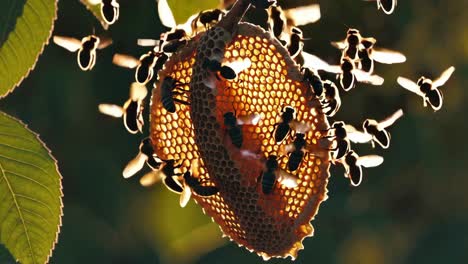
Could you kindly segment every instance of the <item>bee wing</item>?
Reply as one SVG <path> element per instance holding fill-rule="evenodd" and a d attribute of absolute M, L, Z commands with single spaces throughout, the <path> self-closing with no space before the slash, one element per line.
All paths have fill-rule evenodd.
<path fill-rule="evenodd" d="M 236 74 L 236 75 L 243 71 L 251 66 L 251 62 L 250 59 L 241 59 L 233 61 L 224 63 L 223 65 L 232 68 Z"/>
<path fill-rule="evenodd" d="M 179 202 L 181 207 L 183 208 L 187 205 L 190 200 L 192 193 L 191 189 L 190 188 L 187 184 L 184 184 L 184 187 L 182 193 L 181 193 Z"/>
<path fill-rule="evenodd" d="M 391 50 L 379 48 L 373 48 L 371 54 L 371 58 L 378 62 L 388 64 L 402 63 L 406 61 L 406 56 L 399 52 Z"/>
<path fill-rule="evenodd" d="M 378 123 L 377 128 L 377 129 L 382 130 L 390 126 L 397 120 L 403 116 L 403 111 L 404 110 L 400 109 L 398 110 L 390 116 L 383 120 Z"/>
<path fill-rule="evenodd" d="M 128 178 L 132 176 L 142 169 L 147 159 L 147 156 L 141 153 L 137 153 L 139 154 L 127 164 L 123 171 L 123 176 L 124 178 Z"/>
<path fill-rule="evenodd" d="M 140 101 L 144 99 L 147 95 L 148 92 L 146 86 L 138 83 L 137 82 L 133 82 L 131 85 L 130 90 L 130 99 L 133 101 Z"/>
<path fill-rule="evenodd" d="M 123 108 L 120 106 L 112 104 L 99 104 L 98 107 L 100 113 L 117 118 L 121 118 L 125 112 L 124 108 Z"/>
<path fill-rule="evenodd" d="M 298 178 L 295 176 L 281 169 L 278 169 L 277 172 L 278 182 L 284 186 L 288 188 L 294 188 L 298 186 Z"/>
<path fill-rule="evenodd" d="M 404 88 L 420 96 L 424 96 L 424 95 L 421 91 L 419 86 L 414 82 L 413 81 L 406 78 L 400 76 L 397 79 L 398 84 Z"/>
<path fill-rule="evenodd" d="M 440 77 L 433 81 L 433 86 L 435 87 L 439 87 L 445 84 L 451 76 L 455 70 L 455 67 L 451 66 L 442 73 Z"/>
<path fill-rule="evenodd" d="M 344 50 L 347 46 L 346 40 L 342 40 L 344 41 L 340 41 L 330 42 L 332 46 L 340 50 Z"/>
<path fill-rule="evenodd" d="M 148 173 L 141 177 L 139 182 L 142 186 L 147 187 L 151 186 L 160 181 L 165 177 L 161 170 L 156 170 Z"/>
<path fill-rule="evenodd" d="M 320 7 L 319 4 L 312 4 L 310 5 L 297 7 L 295 8 L 284 10 L 284 13 L 287 19 L 292 21 L 292 24 L 296 26 L 300 26 L 309 24 L 318 21 L 321 17 Z"/>
<path fill-rule="evenodd" d="M 369 134 L 358 130 L 354 127 L 350 125 L 347 125 L 346 124 L 345 129 L 347 132 L 347 137 L 351 142 L 358 143 L 366 143 L 371 141 L 372 139 L 372 135 Z"/>
<path fill-rule="evenodd" d="M 75 52 L 82 47 L 82 42 L 79 40 L 75 38 L 70 37 L 58 36 L 54 36 L 53 38 L 53 42 L 57 45 L 62 47 L 70 51 L 71 52 Z"/>
<path fill-rule="evenodd" d="M 113 40 L 111 38 L 107 37 L 99 37 L 99 44 L 97 48 L 99 49 L 103 49 L 109 46 L 113 43 Z"/>
<path fill-rule="evenodd" d="M 147 47 L 152 47 L 159 48 L 160 44 L 161 41 L 158 39 L 137 39 L 137 44 L 138 46 Z"/>
<path fill-rule="evenodd" d="M 133 56 L 116 53 L 113 57 L 113 61 L 112 62 L 116 65 L 132 69 L 136 67 L 140 64 L 140 61 L 134 57 Z"/>
<path fill-rule="evenodd" d="M 320 58 L 312 54 L 303 51 L 302 54 L 304 61 L 303 67 L 305 67 L 317 70 L 323 70 L 329 72 L 336 73 L 340 73 L 342 69 L 338 66 L 332 66 Z"/>
<path fill-rule="evenodd" d="M 376 155 L 365 155 L 367 156 L 363 156 L 359 157 L 356 163 L 356 165 L 361 166 L 368 168 L 372 167 L 376 167 L 382 164 L 384 160 L 383 157 Z"/>
<path fill-rule="evenodd" d="M 240 125 L 257 125 L 261 118 L 262 117 L 258 114 L 255 113 L 251 114 L 242 116 L 238 116 L 237 119 L 237 124 Z"/>
<path fill-rule="evenodd" d="M 356 69 L 352 71 L 355 76 L 358 82 L 367 83 L 373 85 L 379 86 L 383 84 L 385 79 L 380 76 L 376 75 L 372 75 L 366 72 L 361 70 Z"/>
<path fill-rule="evenodd" d="M 172 28 L 176 27 L 177 24 L 175 20 L 172 12 L 167 2 L 167 0 L 158 0 L 158 14 L 161 21 L 163 25 L 167 27 Z"/>

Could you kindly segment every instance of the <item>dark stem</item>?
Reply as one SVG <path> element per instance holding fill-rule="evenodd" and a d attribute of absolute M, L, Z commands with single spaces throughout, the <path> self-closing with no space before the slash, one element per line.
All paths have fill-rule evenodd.
<path fill-rule="evenodd" d="M 237 0 L 236 2 L 230 10 L 221 20 L 217 25 L 232 33 L 234 29 L 243 17 L 246 12 L 250 6 L 250 0 Z"/>

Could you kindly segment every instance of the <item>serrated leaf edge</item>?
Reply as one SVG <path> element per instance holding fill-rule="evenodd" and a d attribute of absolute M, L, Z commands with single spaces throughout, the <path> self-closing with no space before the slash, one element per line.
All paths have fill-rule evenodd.
<path fill-rule="evenodd" d="M 0 93 L 0 99 L 4 98 L 10 94 L 21 84 L 23 80 L 29 76 L 29 75 L 34 69 L 40 56 L 41 56 L 46 46 L 49 44 L 52 33 L 54 29 L 56 18 L 57 20 L 58 4 L 58 0 L 54 0 L 55 5 L 55 9 L 54 16 L 53 18 L 51 27 L 49 31 L 49 34 L 46 41 L 43 44 L 41 49 L 37 54 L 35 61 L 31 67 L 30 66 L 28 70 L 26 73 L 22 74 L 22 77 L 18 80 L 14 86 L 7 90 L 5 94 L 1 95 Z M 5 44 L 8 40 L 9 38 L 8 36 L 5 42 Z M 13 29 L 13 31 L 9 33 L 9 35 L 13 32 L 15 31 Z M 18 19 L 22 18 L 21 17 L 21 16 L 17 18 Z M 28 1 L 30 0 L 25 0 Z M 26 2 L 25 5 L 27 4 Z M 15 27 L 16 29 L 16 24 Z"/>
<path fill-rule="evenodd" d="M 28 125 L 23 122 L 15 117 L 9 115 L 4 112 L 0 111 L 0 113 L 12 119 L 17 122 L 21 125 L 29 132 L 34 135 L 37 140 L 44 148 L 47 152 L 50 158 L 54 161 L 55 169 L 59 176 L 60 194 L 60 206 L 59 223 L 55 239 L 50 250 L 45 263 L 48 263 L 58 241 L 58 237 L 60 233 L 62 225 L 63 209 L 63 198 L 64 196 L 63 191 L 62 180 L 63 178 L 59 170 L 58 166 L 58 162 L 52 154 L 51 150 L 47 146 L 40 138 L 38 133 L 36 133 L 30 129 L 29 129 Z M 3 174 L 3 170 L 0 164 L 0 168 Z M 10 250 L 6 246 L 5 244 L 5 249 Z M 12 255 L 16 260 L 16 256 Z M 16 200 L 15 198 L 15 206 L 16 204 Z M 24 221 L 23 224 L 24 227 Z"/>

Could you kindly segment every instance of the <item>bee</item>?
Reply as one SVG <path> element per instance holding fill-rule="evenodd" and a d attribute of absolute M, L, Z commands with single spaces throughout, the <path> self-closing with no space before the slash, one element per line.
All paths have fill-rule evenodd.
<path fill-rule="evenodd" d="M 180 201 L 180 205 L 181 207 L 185 207 L 189 201 L 191 197 L 192 193 L 192 189 L 196 195 L 204 197 L 208 197 L 214 195 L 216 195 L 219 191 L 218 187 L 212 186 L 207 186 L 197 178 L 193 177 L 190 172 L 191 171 L 186 171 L 183 176 L 183 190 L 181 194 Z"/>
<path fill-rule="evenodd" d="M 198 22 L 200 22 L 206 29 L 210 28 L 208 27 L 213 24 L 218 22 L 225 14 L 225 12 L 219 9 L 212 9 L 214 10 L 209 10 L 200 12 L 197 17 L 194 18 L 191 23 L 192 31 L 192 32 L 196 32 L 196 31 L 198 27 Z"/>
<path fill-rule="evenodd" d="M 345 177 L 349 179 L 352 186 L 356 187 L 360 185 L 362 181 L 363 176 L 362 167 L 370 168 L 371 167 L 376 167 L 382 164 L 384 160 L 382 156 L 374 155 L 359 156 L 351 149 L 345 156 L 342 162 L 345 169 Z"/>
<path fill-rule="evenodd" d="M 384 80 L 383 78 L 377 75 L 372 75 L 365 72 L 361 70 L 355 68 L 355 63 L 351 59 L 347 57 L 343 57 L 341 60 L 341 64 L 339 67 L 339 71 L 336 67 L 336 72 L 339 76 L 340 84 L 345 91 L 349 91 L 355 87 L 355 82 L 360 82 L 378 86 L 383 84 Z"/>
<path fill-rule="evenodd" d="M 295 139 L 294 140 L 291 144 L 286 146 L 286 150 L 289 154 L 289 158 L 287 163 L 287 167 L 290 172 L 297 170 L 301 163 L 306 153 L 305 150 L 307 143 L 305 139 L 305 135 L 306 134 L 297 132 L 295 135 Z"/>
<path fill-rule="evenodd" d="M 323 98 L 324 94 L 324 90 L 323 83 L 317 71 L 306 67 L 302 67 L 301 71 L 303 76 L 303 81 L 308 83 L 312 90 L 315 97 L 321 99 Z"/>
<path fill-rule="evenodd" d="M 101 38 L 97 36 L 93 35 L 85 36 L 81 41 L 75 38 L 70 37 L 58 36 L 54 36 L 53 39 L 54 43 L 72 52 L 78 51 L 77 56 L 77 61 L 79 66 L 81 70 L 85 71 L 92 70 L 95 64 L 96 60 L 96 50 L 105 48 L 112 44 L 112 40 L 107 38 Z"/>
<path fill-rule="evenodd" d="M 163 161 L 155 154 L 152 145 L 150 138 L 146 138 L 141 141 L 139 148 L 139 152 L 136 157 L 131 160 L 126 166 L 123 171 L 124 178 L 130 178 L 143 168 L 145 162 L 150 168 L 154 170 L 158 170 Z"/>
<path fill-rule="evenodd" d="M 280 41 L 281 41 L 281 36 L 285 28 L 286 24 L 286 18 L 280 6 L 273 6 L 269 11 L 269 21 L 268 19 L 270 29 L 272 30 L 274 36 Z"/>
<path fill-rule="evenodd" d="M 108 25 L 112 25 L 113 24 L 118 20 L 119 16 L 119 11 L 120 7 L 119 3 L 115 0 L 88 0 L 86 1 L 92 5 L 95 5 L 100 4 L 100 8 L 101 16 Z"/>
<path fill-rule="evenodd" d="M 205 60 L 202 65 L 203 69 L 206 69 L 212 72 L 216 73 L 216 76 L 219 80 L 219 78 L 218 74 L 222 76 L 224 79 L 231 80 L 236 78 L 237 76 L 236 72 L 231 67 L 224 65 L 222 65 L 220 61 L 215 60 L 205 59 Z"/>
<path fill-rule="evenodd" d="M 164 33 L 162 36 L 165 42 L 169 42 L 175 40 L 179 40 L 183 39 L 187 37 L 187 32 L 183 29 L 179 28 L 179 29 L 176 28 L 172 30 L 172 31 Z"/>
<path fill-rule="evenodd" d="M 163 106 L 168 112 L 173 113 L 176 111 L 175 102 L 186 105 L 190 104 L 187 102 L 173 97 L 176 95 L 184 95 L 184 93 L 188 91 L 186 91 L 180 88 L 177 87 L 184 84 L 168 76 L 166 76 L 162 81 L 160 86 L 161 102 Z"/>
<path fill-rule="evenodd" d="M 144 175 L 140 180 L 140 185 L 147 187 L 152 185 L 158 181 L 162 180 L 166 187 L 171 191 L 175 193 L 181 194 L 183 191 L 183 187 L 178 179 L 183 173 L 176 173 L 175 170 L 180 168 L 183 164 L 175 165 L 175 160 L 171 159 L 169 160 L 164 160 L 164 165 L 158 169 L 150 172 Z"/>
<path fill-rule="evenodd" d="M 455 70 L 455 69 L 452 65 L 442 73 L 440 77 L 433 81 L 430 79 L 423 76 L 415 83 L 407 78 L 402 77 L 398 77 L 397 82 L 404 88 L 414 93 L 415 93 L 423 98 L 423 104 L 426 108 L 428 102 L 435 112 L 441 109 L 443 102 L 443 95 L 439 88 L 445 84 L 449 79 Z"/>
<path fill-rule="evenodd" d="M 291 31 L 290 42 L 289 41 L 288 51 L 292 59 L 294 59 L 302 50 L 304 45 L 303 41 L 304 41 L 302 32 L 299 28 L 295 27 L 293 27 Z"/>
<path fill-rule="evenodd" d="M 267 9 L 272 6 L 275 5 L 276 5 L 276 0 L 251 0 L 251 4 L 256 8 L 263 9 Z"/>
<path fill-rule="evenodd" d="M 393 13 L 397 5 L 397 0 L 365 0 L 368 1 L 374 1 L 377 3 L 377 7 L 378 9 L 382 9 L 385 14 L 389 15 Z"/>
<path fill-rule="evenodd" d="M 358 69 L 359 69 L 369 74 L 372 74 L 374 70 L 374 61 L 381 63 L 388 64 L 402 63 L 406 61 L 406 57 L 401 53 L 396 51 L 380 48 L 373 47 L 377 40 L 371 37 L 369 38 L 363 38 L 361 41 L 362 48 L 358 52 L 359 61 L 357 61 L 358 65 Z"/>
<path fill-rule="evenodd" d="M 281 115 L 281 122 L 275 124 L 275 131 L 274 135 L 276 143 L 281 143 L 287 136 L 290 132 L 291 128 L 290 123 L 294 122 L 296 112 L 294 108 L 290 106 L 286 106 L 283 110 L 282 114 Z"/>
<path fill-rule="evenodd" d="M 242 127 L 241 126 L 245 124 L 250 125 L 256 125 L 260 119 L 260 115 L 256 114 L 249 115 L 243 116 L 236 118 L 236 114 L 232 112 L 228 112 L 223 115 L 224 119 L 224 125 L 226 126 L 228 134 L 231 139 L 232 144 L 238 148 L 241 148 L 243 141 Z"/>
<path fill-rule="evenodd" d="M 272 193 L 274 188 L 278 182 L 288 188 L 293 188 L 297 187 L 298 183 L 298 178 L 286 172 L 280 168 L 277 160 L 277 156 L 271 154 L 265 162 L 265 168 L 262 172 L 257 181 L 261 182 L 262 192 L 267 195 Z"/>
<path fill-rule="evenodd" d="M 168 53 L 172 53 L 176 52 L 179 48 L 186 45 L 187 44 L 187 40 L 185 39 L 178 39 L 180 40 L 174 39 L 176 40 L 172 40 L 165 43 L 162 47 L 163 52 Z"/>
<path fill-rule="evenodd" d="M 403 116 L 403 110 L 400 109 L 394 113 L 390 116 L 379 122 L 373 119 L 366 119 L 363 123 L 363 131 L 359 131 L 351 125 L 346 125 L 346 129 L 349 140 L 355 143 L 364 143 L 371 142 L 373 147 L 375 147 L 375 142 L 380 145 L 383 149 L 387 149 L 390 144 L 391 135 L 386 129 Z"/>
<path fill-rule="evenodd" d="M 157 74 L 163 67 L 165 63 L 168 59 L 168 56 L 162 52 L 152 50 L 145 54 L 144 54 L 138 59 L 128 55 L 119 54 L 115 54 L 113 58 L 113 63 L 119 66 L 126 67 L 132 69 L 136 67 L 135 76 L 135 81 L 143 85 L 152 80 L 155 73 Z"/>
<path fill-rule="evenodd" d="M 324 114 L 328 116 L 328 117 L 332 117 L 337 113 L 340 108 L 341 104 L 341 100 L 337 86 L 332 82 L 328 80 L 323 81 L 324 93 L 324 97 L 321 101 L 323 111 L 324 109 Z"/>
<path fill-rule="evenodd" d="M 114 117 L 119 118 L 123 117 L 124 126 L 126 127 L 127 131 L 132 134 L 141 133 L 144 123 L 143 117 L 142 115 L 144 107 L 143 106 L 143 101 L 147 94 L 148 93 L 146 87 L 137 83 L 132 83 L 130 90 L 130 98 L 126 101 L 122 107 L 117 105 L 109 104 L 100 104 L 98 107 L 100 112 L 107 115 Z"/>
<path fill-rule="evenodd" d="M 337 121 L 333 123 L 331 127 L 328 131 L 334 130 L 333 131 L 333 135 L 324 136 L 323 138 L 325 139 L 334 138 L 334 139 L 336 143 L 335 148 L 331 149 L 329 149 L 333 151 L 333 161 L 340 160 L 350 151 L 350 142 L 348 138 L 345 123 L 341 121 Z"/>
<path fill-rule="evenodd" d="M 356 61 L 358 58 L 358 52 L 362 37 L 358 29 L 351 28 L 347 30 L 347 35 L 345 39 L 341 41 L 331 42 L 332 46 L 339 49 L 340 50 L 342 50 L 342 57 L 347 57 L 352 61 Z"/>

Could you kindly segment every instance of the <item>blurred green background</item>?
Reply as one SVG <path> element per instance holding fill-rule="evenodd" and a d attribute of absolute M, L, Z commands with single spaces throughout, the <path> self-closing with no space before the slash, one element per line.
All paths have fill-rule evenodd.
<path fill-rule="evenodd" d="M 367 146 L 355 147 L 361 155 L 376 153 L 386 157 L 383 166 L 366 170 L 363 185 L 352 189 L 343 175 L 343 168 L 333 168 L 329 186 L 329 198 L 322 206 L 314 222 L 315 236 L 304 241 L 305 250 L 301 251 L 295 263 L 329 263 L 352 264 L 397 263 L 468 263 L 468 155 L 466 137 L 467 121 L 468 45 L 468 1 L 446 0 L 425 0 L 399 1 L 395 14 L 388 16 L 377 10 L 375 3 L 358 0 L 320 1 L 322 18 L 318 23 L 302 27 L 306 39 L 305 49 L 331 62 L 337 62 L 340 53 L 329 45 L 330 41 L 343 39 L 348 26 L 360 29 L 363 35 L 377 37 L 379 46 L 399 50 L 407 55 L 407 63 L 393 66 L 376 64 L 376 72 L 387 79 L 382 87 L 360 85 L 349 94 L 342 93 L 343 106 L 336 118 L 358 126 L 367 117 L 381 119 L 401 107 L 406 114 L 392 129 L 392 147 L 385 151 Z M 117 67 L 110 62 L 115 52 L 139 55 L 147 50 L 136 46 L 136 38 L 156 38 L 165 30 L 158 19 L 155 0 L 121 0 L 121 19 L 106 33 L 115 40 L 112 46 L 99 52 L 95 69 L 90 72 L 80 72 L 74 55 L 55 45 L 47 46 L 34 71 L 13 94 L 0 101 L 0 109 L 23 120 L 32 129 L 40 134 L 58 160 L 63 177 L 65 207 L 62 232 L 50 263 L 116 263 L 264 263 L 260 258 L 224 238 L 216 225 L 192 202 L 184 209 L 179 208 L 177 196 L 159 185 L 148 190 L 140 186 L 137 177 L 126 180 L 120 175 L 123 167 L 137 152 L 138 143 L 145 135 L 133 136 L 127 133 L 121 122 L 98 113 L 97 104 L 104 102 L 122 104 L 128 96 L 128 87 L 133 78 L 133 71 Z M 444 108 L 435 114 L 430 108 L 423 108 L 421 99 L 398 86 L 394 80 L 400 75 L 414 79 L 423 74 L 434 78 L 451 65 L 456 66 L 456 72 L 444 88 Z M 59 1 L 59 14 L 54 34 L 82 37 L 95 31 L 102 34 L 101 26 L 79 1 Z M 283 6 L 294 6 L 311 1 L 280 1 Z M 258 11 L 254 16 L 260 24 L 266 17 Z M 269 263 L 287 263 L 291 261 L 274 259 Z"/>

